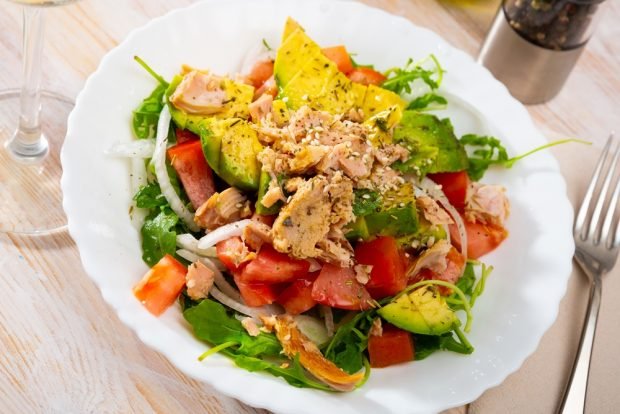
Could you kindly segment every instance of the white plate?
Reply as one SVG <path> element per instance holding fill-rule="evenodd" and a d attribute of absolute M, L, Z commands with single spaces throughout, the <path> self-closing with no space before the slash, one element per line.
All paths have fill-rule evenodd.
<path fill-rule="evenodd" d="M 321 45 L 345 44 L 359 62 L 373 63 L 380 69 L 402 65 L 408 57 L 421 58 L 433 52 L 447 69 L 442 88 L 450 99 L 449 114 L 459 135 L 467 132 L 492 133 L 500 137 L 513 156 L 547 142 L 534 126 L 526 111 L 489 72 L 435 34 L 385 12 L 351 2 L 271 0 L 264 1 L 232 0 L 202 2 L 159 18 L 137 30 L 103 59 L 98 70 L 89 78 L 70 117 L 67 137 L 62 152 L 64 205 L 69 221 L 69 231 L 77 243 L 85 270 L 99 286 L 105 300 L 117 311 L 120 319 L 136 331 L 144 342 L 163 354 L 185 373 L 253 406 L 289 413 L 336 412 L 340 413 L 435 412 L 472 401 L 488 388 L 498 385 L 531 354 L 556 317 L 570 271 L 573 248 L 571 233 L 572 213 L 558 165 L 549 153 L 541 153 L 519 162 L 512 170 L 490 172 L 485 181 L 505 184 L 512 203 L 512 214 L 508 223 L 510 238 L 495 252 L 484 258 L 497 269 L 488 281 L 486 293 L 476 302 L 474 326 L 468 337 L 477 350 L 469 357 L 443 351 L 423 361 L 375 370 L 364 388 L 344 395 L 295 388 L 270 375 L 246 372 L 218 354 L 201 363 L 196 360 L 206 346 L 195 339 L 176 306 L 159 318 L 152 317 L 132 295 L 131 289 L 147 269 L 141 260 L 139 235 L 130 222 L 128 211 L 131 200 L 129 163 L 103 155 L 114 142 L 132 140 L 130 126 L 131 112 L 156 84 L 131 58 L 137 53 L 167 79 L 177 72 L 182 62 L 221 73 L 237 71 L 245 54 L 264 39 L 277 46 L 284 21 L 290 15 L 297 19 Z"/>

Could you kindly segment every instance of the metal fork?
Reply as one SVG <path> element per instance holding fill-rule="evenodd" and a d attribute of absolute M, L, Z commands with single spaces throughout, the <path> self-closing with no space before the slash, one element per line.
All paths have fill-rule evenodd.
<path fill-rule="evenodd" d="M 590 296 L 578 350 L 570 378 L 558 411 L 563 414 L 584 414 L 590 361 L 598 316 L 601 302 L 602 284 L 602 276 L 612 269 L 617 260 L 620 244 L 620 229 L 617 209 L 620 196 L 620 179 L 615 177 L 620 155 L 620 148 L 612 134 L 608 140 L 595 169 L 587 191 L 575 221 L 573 231 L 576 247 L 574 258 L 591 281 Z M 615 180 L 615 187 L 610 199 L 606 201 L 610 188 Z M 616 146 L 610 161 L 610 148 Z M 605 217 L 601 223 L 603 212 Z M 594 208 L 590 207 L 594 201 Z"/>

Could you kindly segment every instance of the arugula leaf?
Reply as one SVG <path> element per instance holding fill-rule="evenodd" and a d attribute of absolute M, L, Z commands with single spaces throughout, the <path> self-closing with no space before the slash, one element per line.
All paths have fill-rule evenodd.
<path fill-rule="evenodd" d="M 153 210 L 146 218 L 141 230 L 143 255 L 142 256 L 143 260 L 151 267 L 157 263 L 165 254 L 169 254 L 174 255 L 176 251 L 176 234 L 175 227 L 179 221 L 178 217 L 170 208 L 166 208 L 159 210 Z"/>
<path fill-rule="evenodd" d="M 406 109 L 411 110 L 432 110 L 441 109 L 445 108 L 447 104 L 447 100 L 443 97 L 433 92 L 430 92 L 416 98 L 407 105 Z"/>
<path fill-rule="evenodd" d="M 371 190 L 367 189 L 354 189 L 353 214 L 357 217 L 362 217 L 377 211 L 381 206 L 382 200 L 380 194 L 376 191 Z"/>
<path fill-rule="evenodd" d="M 161 207 L 167 205 L 168 203 L 166 199 L 161 192 L 160 186 L 154 182 L 141 187 L 138 191 L 134 196 L 133 199 L 136 203 L 136 207 L 149 209 L 152 208 Z"/>
<path fill-rule="evenodd" d="M 163 97 L 167 86 L 159 84 L 148 97 L 144 99 L 140 105 L 133 111 L 132 126 L 135 136 L 140 139 L 151 138 L 155 136 L 160 113 L 163 108 Z"/>
<path fill-rule="evenodd" d="M 275 376 L 284 378 L 290 385 L 300 388 L 312 388 L 327 391 L 333 391 L 330 387 L 319 382 L 313 380 L 306 375 L 304 370 L 299 361 L 299 356 L 288 362 L 289 366 L 273 363 L 259 358 L 236 354 L 227 349 L 222 351 L 222 353 L 233 359 L 236 365 L 251 372 L 260 371 L 265 371 L 270 373 Z"/>
<path fill-rule="evenodd" d="M 438 336 L 415 334 L 413 334 L 415 349 L 415 360 L 423 360 L 435 352 L 441 350 L 446 350 L 463 354 L 470 354 L 475 350 L 467 340 L 464 342 L 460 342 L 455 339 L 452 331 Z M 457 338 L 459 337 L 457 332 Z"/>
<path fill-rule="evenodd" d="M 471 262 L 467 262 L 463 274 L 456 283 L 456 286 L 462 290 L 464 294 L 471 296 L 473 287 L 476 281 L 476 277 L 474 269 L 474 263 Z"/>
<path fill-rule="evenodd" d="M 152 76 L 157 80 L 159 84 L 151 93 L 148 97 L 144 99 L 140 105 L 133 111 L 132 126 L 135 135 L 140 139 L 151 138 L 155 136 L 159 115 L 163 107 L 163 97 L 168 86 L 168 84 L 161 76 L 156 73 L 138 56 L 134 56 L 134 59 Z"/>
<path fill-rule="evenodd" d="M 411 86 L 414 81 L 421 80 L 433 91 L 440 86 L 443 76 L 444 71 L 435 56 L 431 54 L 429 58 L 434 62 L 434 69 L 425 69 L 422 65 L 426 59 L 420 62 L 415 62 L 410 58 L 403 68 L 392 68 L 387 70 L 384 74 L 387 78 L 381 85 L 381 87 L 399 94 L 412 92 Z"/>
<path fill-rule="evenodd" d="M 261 332 L 258 336 L 254 337 L 250 336 L 239 321 L 232 316 L 228 314 L 225 307 L 219 303 L 209 299 L 205 299 L 197 305 L 187 309 L 183 313 L 184 318 L 189 322 L 198 338 L 214 345 L 218 345 L 228 342 L 233 342 L 237 344 L 235 351 L 236 354 L 248 356 L 279 356 L 282 349 L 280 344 L 275 335 Z"/>
<path fill-rule="evenodd" d="M 515 157 L 509 158 L 506 149 L 497 138 L 489 136 L 482 136 L 474 134 L 467 134 L 460 138 L 461 144 L 469 148 L 469 164 L 467 171 L 470 178 L 474 181 L 480 180 L 489 167 L 493 165 L 498 165 L 506 168 L 510 168 L 518 161 L 536 152 L 558 145 L 570 142 L 574 142 L 591 145 L 591 143 L 582 140 L 572 139 L 557 140 L 534 149 Z"/>
<path fill-rule="evenodd" d="M 234 360 L 236 365 L 251 372 L 264 371 L 276 376 L 284 378 L 291 385 L 302 388 L 313 388 L 326 391 L 332 391 L 330 387 L 314 380 L 307 376 L 299 361 L 299 355 L 290 360 L 281 357 L 282 348 L 275 335 L 261 332 L 258 336 L 251 337 L 237 319 L 229 313 L 223 305 L 210 299 L 204 299 L 199 303 L 187 301 L 185 297 L 183 302 L 186 307 L 183 312 L 184 317 L 192 327 L 196 336 L 201 339 L 215 346 L 201 356 L 201 360 L 212 353 L 218 351 Z M 261 359 L 265 357 L 270 360 Z"/>
<path fill-rule="evenodd" d="M 325 357 L 333 362 L 342 369 L 351 374 L 359 371 L 364 365 L 364 353 L 368 344 L 368 333 L 376 314 L 376 310 L 372 309 L 367 311 L 361 312 L 349 321 L 341 325 L 336 331 L 324 352 Z"/>

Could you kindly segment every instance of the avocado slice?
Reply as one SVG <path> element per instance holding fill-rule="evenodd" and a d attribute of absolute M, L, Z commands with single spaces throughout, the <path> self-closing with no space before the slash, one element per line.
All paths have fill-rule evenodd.
<path fill-rule="evenodd" d="M 229 184 L 243 190 L 256 191 L 259 187 L 259 181 L 261 173 L 261 166 L 256 155 L 262 150 L 262 146 L 258 140 L 256 132 L 251 127 L 246 120 L 238 118 L 221 119 L 213 118 L 208 118 L 199 123 L 199 132 L 204 154 L 209 164 L 216 174 Z"/>
<path fill-rule="evenodd" d="M 300 29 L 301 31 L 305 31 L 304 30 L 298 22 L 290 17 L 288 17 L 285 23 L 285 26 L 283 32 L 282 39 L 282 43 L 281 41 L 282 45 L 295 30 Z"/>
<path fill-rule="evenodd" d="M 345 228 L 345 237 L 350 240 L 355 241 L 360 240 L 367 240 L 371 237 L 366 222 L 365 217 L 358 217 L 356 220 L 348 224 Z"/>
<path fill-rule="evenodd" d="M 402 117 L 402 108 L 398 105 L 392 105 L 385 110 L 377 113 L 365 121 L 364 124 L 371 127 L 372 131 L 368 137 L 368 139 L 373 146 L 378 147 L 392 143 L 392 135 L 390 132 L 393 127 L 399 123 Z"/>
<path fill-rule="evenodd" d="M 170 97 L 183 79 L 183 75 L 176 75 L 173 79 L 168 88 L 165 95 L 173 121 L 180 129 L 187 129 L 196 134 L 200 134 L 200 125 L 202 121 L 208 118 L 216 118 L 220 119 L 231 118 L 236 118 L 249 119 L 249 105 L 252 101 L 254 93 L 254 87 L 226 78 L 222 80 L 221 88 L 226 92 L 226 102 L 224 103 L 222 111 L 209 116 L 193 114 L 189 114 L 175 107 L 169 100 Z"/>
<path fill-rule="evenodd" d="M 395 105 L 404 111 L 406 103 L 399 95 L 393 92 L 374 85 L 368 85 L 361 107 L 364 114 L 364 118 L 368 119 L 377 114 Z"/>
<path fill-rule="evenodd" d="M 369 236 L 381 235 L 388 236 L 400 236 L 415 233 L 418 228 L 418 218 L 413 189 L 410 184 L 405 183 L 395 190 L 389 190 L 382 194 L 382 205 L 374 211 L 364 217 Z"/>
<path fill-rule="evenodd" d="M 394 130 L 393 141 L 400 144 L 408 149 L 410 153 L 409 161 L 394 163 L 392 167 L 403 172 L 413 172 L 420 176 L 430 173 L 463 171 L 468 168 L 468 159 L 466 151 L 455 135 L 449 119 L 440 120 L 436 115 L 407 110 L 403 114 L 401 122 Z"/>
<path fill-rule="evenodd" d="M 286 38 L 278 50 L 274 64 L 274 77 L 278 86 L 281 88 L 285 87 L 304 67 L 312 58 L 323 55 L 319 46 L 307 36 L 301 27 L 298 27 L 290 34 Z"/>
<path fill-rule="evenodd" d="M 282 45 L 278 50 L 274 66 L 274 75 L 280 91 L 279 98 L 287 101 L 287 106 L 294 110 L 306 104 L 316 110 L 323 110 L 336 114 L 345 113 L 350 109 L 356 107 L 363 108 L 366 119 L 397 104 L 403 110 L 406 103 L 397 94 L 374 86 L 370 87 L 352 82 L 342 73 L 338 70 L 337 65 L 325 56 L 320 48 L 303 30 L 295 21 L 289 18 L 285 26 Z"/>
<path fill-rule="evenodd" d="M 279 201 L 270 207 L 265 207 L 261 201 L 263 197 L 268 190 L 271 179 L 270 174 L 264 171 L 261 171 L 258 190 L 257 200 L 255 204 L 256 213 L 263 215 L 272 215 L 278 213 L 283 203 Z"/>
<path fill-rule="evenodd" d="M 378 310 L 378 314 L 384 319 L 395 326 L 413 333 L 429 335 L 440 335 L 448 332 L 459 326 L 460 322 L 455 313 L 449 308 L 444 297 L 442 297 L 434 286 L 424 286 L 409 293 L 402 295 Z"/>
<path fill-rule="evenodd" d="M 447 235 L 445 228 L 440 225 L 434 225 L 427 220 L 422 214 L 418 213 L 418 229 L 415 233 L 403 235 L 396 238 L 397 243 L 403 248 L 411 248 L 414 241 L 420 246 L 426 246 L 431 237 L 435 241 L 446 239 Z"/>

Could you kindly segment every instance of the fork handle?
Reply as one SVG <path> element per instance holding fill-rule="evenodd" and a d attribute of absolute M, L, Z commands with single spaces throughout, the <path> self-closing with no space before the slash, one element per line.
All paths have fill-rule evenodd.
<path fill-rule="evenodd" d="M 600 274 L 593 277 L 594 282 L 591 287 L 588 306 L 578 350 L 569 381 L 559 408 L 557 413 L 566 414 L 583 414 L 585 410 L 586 395 L 590 363 L 598 316 L 600 308 L 602 288 Z"/>

